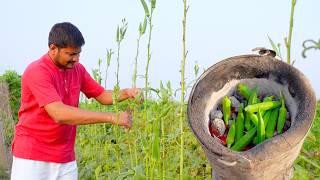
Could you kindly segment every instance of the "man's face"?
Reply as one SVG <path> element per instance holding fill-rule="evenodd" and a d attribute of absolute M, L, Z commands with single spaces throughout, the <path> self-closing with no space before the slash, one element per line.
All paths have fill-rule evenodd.
<path fill-rule="evenodd" d="M 63 48 L 59 48 L 53 44 L 51 44 L 49 48 L 53 57 L 51 57 L 56 65 L 60 68 L 66 69 L 70 69 L 74 67 L 74 64 L 78 62 L 79 60 L 80 55 L 81 51 L 81 47 L 79 48 L 69 47 Z"/>

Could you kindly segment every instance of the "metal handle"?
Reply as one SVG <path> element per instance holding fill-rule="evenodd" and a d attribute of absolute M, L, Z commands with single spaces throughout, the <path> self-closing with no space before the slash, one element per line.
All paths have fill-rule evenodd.
<path fill-rule="evenodd" d="M 219 162 L 225 165 L 226 166 L 235 166 L 237 163 L 237 161 L 230 162 L 223 160 L 219 158 L 218 161 Z"/>
<path fill-rule="evenodd" d="M 259 55 L 264 56 L 269 56 L 274 57 L 276 56 L 276 52 L 272 50 L 264 48 L 265 47 L 257 47 L 251 50 L 254 51 L 258 51 Z"/>

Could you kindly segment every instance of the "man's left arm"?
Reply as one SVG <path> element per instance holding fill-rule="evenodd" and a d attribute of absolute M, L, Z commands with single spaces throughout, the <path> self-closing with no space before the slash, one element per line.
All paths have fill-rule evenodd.
<path fill-rule="evenodd" d="M 119 101 L 121 101 L 131 98 L 129 99 L 134 99 L 138 97 L 141 93 L 141 89 L 139 88 L 128 88 L 120 90 L 120 94 Z M 104 105 L 111 105 L 113 103 L 113 99 L 112 97 L 113 91 L 111 90 L 105 90 L 105 91 L 95 98 L 98 102 Z"/>

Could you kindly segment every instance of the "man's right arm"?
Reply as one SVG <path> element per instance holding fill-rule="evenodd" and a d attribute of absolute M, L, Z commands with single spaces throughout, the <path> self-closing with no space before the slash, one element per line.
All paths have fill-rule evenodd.
<path fill-rule="evenodd" d="M 131 117 L 130 113 L 125 112 L 121 112 L 119 115 L 119 120 L 117 120 L 116 115 L 115 113 L 99 112 L 95 112 L 84 110 L 71 106 L 63 104 L 61 101 L 57 101 L 51 103 L 44 106 L 44 108 L 52 119 L 53 119 L 58 123 L 62 124 L 77 125 L 91 124 L 100 123 L 110 123 L 116 125 L 123 126 L 127 128 L 131 128 Z"/>

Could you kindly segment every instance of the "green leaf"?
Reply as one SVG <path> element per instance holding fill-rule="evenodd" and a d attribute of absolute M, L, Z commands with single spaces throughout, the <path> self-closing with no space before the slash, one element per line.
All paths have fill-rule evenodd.
<path fill-rule="evenodd" d="M 279 46 L 277 48 L 277 46 L 272 39 L 268 36 L 269 41 L 273 49 L 280 58 L 282 59 L 280 52 L 280 48 L 278 48 Z"/>

